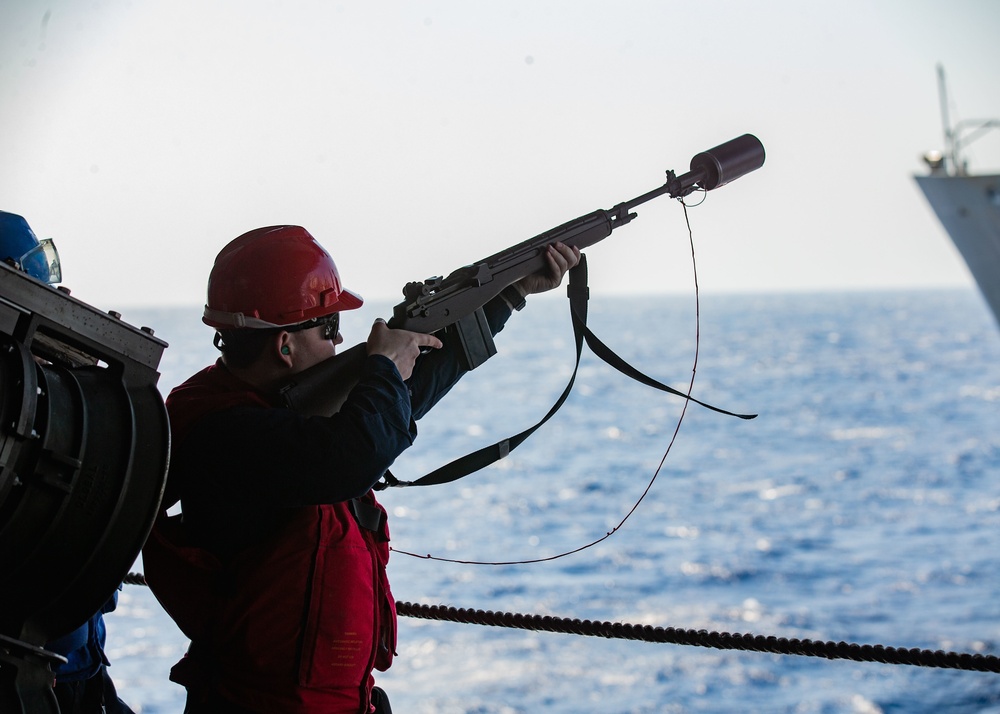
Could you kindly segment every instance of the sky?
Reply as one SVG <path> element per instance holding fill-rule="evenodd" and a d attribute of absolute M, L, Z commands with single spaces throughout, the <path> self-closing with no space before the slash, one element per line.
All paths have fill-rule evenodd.
<path fill-rule="evenodd" d="M 304 225 L 334 256 L 346 285 L 369 299 L 396 299 L 403 284 L 451 271 L 583 214 L 633 198 L 663 184 L 668 168 L 683 174 L 695 154 L 748 132 L 760 138 L 768 155 L 762 168 L 710 193 L 689 212 L 702 293 L 969 287 L 973 280 L 911 177 L 925 171 L 921 155 L 943 145 L 936 66 L 947 71 L 951 120 L 1000 117 L 1000 4 L 992 0 L 772 1 L 541 0 L 366 2 L 247 0 L 22 0 L 0 4 L 0 209 L 24 215 L 40 237 L 54 238 L 63 259 L 64 282 L 75 297 L 108 311 L 130 306 L 202 304 L 214 255 L 231 239 L 260 225 Z M 588 250 L 592 293 L 685 293 L 693 290 L 691 255 L 682 205 L 663 196 L 637 208 L 638 218 Z M 1000 131 L 972 146 L 967 157 L 974 171 L 1000 170 Z"/>

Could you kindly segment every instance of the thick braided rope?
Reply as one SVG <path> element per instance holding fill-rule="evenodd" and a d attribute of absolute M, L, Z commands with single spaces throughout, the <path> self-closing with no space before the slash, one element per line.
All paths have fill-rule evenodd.
<path fill-rule="evenodd" d="M 869 645 L 745 634 L 627 624 L 478 610 L 397 602 L 397 614 L 409 617 L 473 624 L 641 641 L 825 658 L 990 672 L 1000 672 L 1000 658 L 994 656 Z"/>

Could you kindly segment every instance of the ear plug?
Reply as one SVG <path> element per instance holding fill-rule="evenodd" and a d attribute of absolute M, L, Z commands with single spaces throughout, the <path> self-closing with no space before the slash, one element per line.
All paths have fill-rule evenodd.
<path fill-rule="evenodd" d="M 290 348 L 286 346 L 282 346 L 280 350 L 281 354 L 286 355 L 290 354 Z"/>

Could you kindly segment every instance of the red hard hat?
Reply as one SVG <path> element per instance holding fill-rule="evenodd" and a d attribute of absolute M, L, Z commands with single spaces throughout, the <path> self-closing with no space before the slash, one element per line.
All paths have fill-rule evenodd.
<path fill-rule="evenodd" d="M 364 302 L 359 295 L 343 288 L 337 268 L 332 258 L 305 228 L 297 226 L 271 226 L 250 231 L 230 242 L 218 255 L 210 275 L 203 322 L 218 329 L 279 327 L 293 325 L 341 311 L 359 308 Z"/>

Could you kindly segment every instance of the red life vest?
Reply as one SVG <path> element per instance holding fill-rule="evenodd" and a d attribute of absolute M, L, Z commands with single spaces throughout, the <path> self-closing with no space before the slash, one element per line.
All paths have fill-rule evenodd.
<path fill-rule="evenodd" d="M 385 569 L 389 554 L 385 512 L 370 491 L 361 501 L 382 512 L 380 532 L 360 528 L 347 502 L 291 509 L 289 518 L 266 541 L 250 546 L 225 565 L 205 549 L 189 541 L 179 516 L 160 515 L 143 550 L 143 566 L 151 590 L 193 645 L 171 672 L 171 679 L 189 688 L 189 697 L 206 688 L 252 711 L 300 713 L 369 712 L 373 669 L 386 670 L 391 664 L 395 648 L 396 612 Z M 167 400 L 176 451 L 198 418 L 227 407 L 253 404 L 272 409 L 264 397 L 233 377 L 224 367 L 214 366 L 202 371 L 173 391 Z"/>

